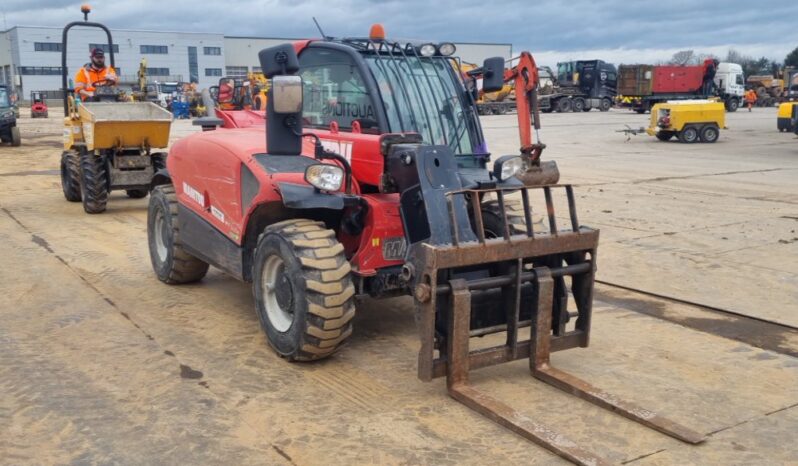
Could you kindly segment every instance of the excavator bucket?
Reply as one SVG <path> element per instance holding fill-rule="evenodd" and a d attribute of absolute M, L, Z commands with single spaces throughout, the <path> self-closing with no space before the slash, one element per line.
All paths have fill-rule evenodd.
<path fill-rule="evenodd" d="M 573 188 L 569 185 L 467 189 L 459 187 L 455 167 L 449 165 L 437 149 L 418 152 L 415 158 L 420 176 L 418 185 L 402 193 L 402 213 L 410 244 L 406 274 L 412 281 L 421 338 L 418 376 L 426 381 L 445 376 L 449 393 L 453 398 L 522 436 L 577 464 L 606 464 L 602 458 L 582 448 L 562 435 L 469 385 L 469 371 L 528 357 L 532 376 L 597 405 L 686 442 L 698 443 L 704 440 L 702 435 L 630 402 L 625 401 L 551 365 L 550 352 L 589 345 L 594 281 L 599 231 L 579 224 Z M 501 232 L 494 238 L 485 234 L 482 201 L 485 197 L 497 198 L 502 224 Z M 506 207 L 511 202 L 522 205 L 522 216 Z M 567 206 L 559 218 L 555 205 Z M 542 222 L 533 221 L 541 207 Z M 561 229 L 557 223 L 567 219 L 567 228 Z"/>

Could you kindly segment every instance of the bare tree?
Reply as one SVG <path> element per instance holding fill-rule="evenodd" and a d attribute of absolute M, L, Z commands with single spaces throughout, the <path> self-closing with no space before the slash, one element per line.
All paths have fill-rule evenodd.
<path fill-rule="evenodd" d="M 690 64 L 694 57 L 694 50 L 684 50 L 674 53 L 669 63 L 675 65 L 685 65 Z"/>

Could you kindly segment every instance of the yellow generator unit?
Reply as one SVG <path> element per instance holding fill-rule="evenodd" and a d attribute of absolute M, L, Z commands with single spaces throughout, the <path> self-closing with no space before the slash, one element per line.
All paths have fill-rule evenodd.
<path fill-rule="evenodd" d="M 725 129 L 725 110 L 723 102 L 708 100 L 685 100 L 683 101 L 673 101 L 657 104 L 651 110 L 650 126 L 646 129 L 646 133 L 656 137 L 662 141 L 667 141 L 676 136 L 681 143 L 693 143 L 698 142 L 713 143 L 718 140 L 721 128 Z"/>
<path fill-rule="evenodd" d="M 791 132 L 795 130 L 794 123 L 792 122 L 793 108 L 798 106 L 798 102 L 785 102 L 780 104 L 778 108 L 777 119 L 777 129 L 781 132 Z"/>

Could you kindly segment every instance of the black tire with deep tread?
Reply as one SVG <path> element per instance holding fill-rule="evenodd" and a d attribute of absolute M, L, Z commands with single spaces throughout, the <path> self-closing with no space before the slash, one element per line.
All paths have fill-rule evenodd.
<path fill-rule="evenodd" d="M 483 225 L 485 232 L 486 238 L 503 237 L 503 226 L 500 205 L 497 199 L 482 201 L 482 211 Z M 505 213 L 509 227 L 509 235 L 526 234 L 526 223 L 522 203 L 518 201 L 505 199 Z"/>
<path fill-rule="evenodd" d="M 80 202 L 82 198 L 81 188 L 80 161 L 79 155 L 73 151 L 63 151 L 60 166 L 62 190 L 67 201 L 72 202 Z"/>
<path fill-rule="evenodd" d="M 350 275 L 351 268 L 345 256 L 343 246 L 336 240 L 334 231 L 327 229 L 323 223 L 305 219 L 293 219 L 269 225 L 259 237 L 253 265 L 253 289 L 258 317 L 271 345 L 279 355 L 292 361 L 306 361 L 324 358 L 334 353 L 352 334 L 352 319 L 355 313 L 354 298 L 355 291 Z M 271 324 L 265 307 L 262 274 L 266 259 L 275 254 L 282 259 L 286 277 L 293 291 L 291 303 L 293 317 L 290 327 L 282 333 Z"/>
<path fill-rule="evenodd" d="M 105 157 L 97 155 L 91 152 L 84 151 L 80 156 L 81 170 L 81 189 L 83 206 L 86 213 L 94 214 L 104 212 L 106 208 L 108 197 L 108 174 Z"/>
<path fill-rule="evenodd" d="M 173 185 L 159 185 L 153 190 L 149 203 L 147 224 L 149 249 L 152 266 L 160 281 L 170 284 L 178 284 L 194 282 L 203 278 L 207 273 L 209 265 L 205 262 L 193 256 L 184 250 L 180 238 L 180 230 L 177 213 L 178 209 L 178 202 Z M 164 260 L 158 255 L 155 235 L 161 233 L 155 231 L 156 218 L 159 210 L 163 212 L 170 236 L 166 239 L 167 256 Z"/>

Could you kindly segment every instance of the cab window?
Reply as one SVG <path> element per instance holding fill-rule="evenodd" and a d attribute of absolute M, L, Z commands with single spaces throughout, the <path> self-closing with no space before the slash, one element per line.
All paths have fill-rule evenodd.
<path fill-rule="evenodd" d="M 333 121 L 337 123 L 340 129 L 351 129 L 353 122 L 357 120 L 363 128 L 374 128 L 377 123 L 374 107 L 363 78 L 351 57 L 346 53 L 336 50 L 317 48 L 308 48 L 299 56 L 300 74 L 303 80 L 303 116 L 307 126 L 327 128 Z"/>

